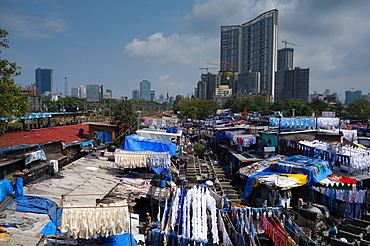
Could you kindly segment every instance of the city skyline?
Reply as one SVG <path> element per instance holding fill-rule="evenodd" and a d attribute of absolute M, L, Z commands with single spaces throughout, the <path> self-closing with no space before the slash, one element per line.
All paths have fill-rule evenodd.
<path fill-rule="evenodd" d="M 3 13 L 0 17 L 2 28 L 9 32 L 8 37 L 10 48 L 3 51 L 2 56 L 22 67 L 22 75 L 15 78 L 15 83 L 25 85 L 35 82 L 34 72 L 38 67 L 53 69 L 55 91 L 64 92 L 64 78 L 68 77 L 68 88 L 74 88 L 82 84 L 101 84 L 114 90 L 114 99 L 123 96 L 131 97 L 132 85 L 145 78 L 152 81 L 158 94 L 183 95 L 192 94 L 200 78 L 201 72 L 199 68 L 208 66 L 207 63 L 220 63 L 220 27 L 244 23 L 267 11 L 276 8 L 279 12 L 278 49 L 284 48 L 282 41 L 287 40 L 295 44 L 295 64 L 310 68 L 310 94 L 316 91 L 323 91 L 327 88 L 337 92 L 343 101 L 346 90 L 353 88 L 366 94 L 370 92 L 370 76 L 368 56 L 370 49 L 367 44 L 370 37 L 367 24 L 370 18 L 367 13 L 370 9 L 370 2 L 362 0 L 353 2 L 343 1 L 318 1 L 288 0 L 242 1 L 236 0 L 230 3 L 217 0 L 208 0 L 196 2 L 186 1 L 177 2 L 166 0 L 159 6 L 156 2 L 146 1 L 140 3 L 121 1 L 117 2 L 91 1 L 88 5 L 73 1 L 12 1 L 6 0 L 0 7 Z M 138 10 L 144 13 L 137 18 Z"/>

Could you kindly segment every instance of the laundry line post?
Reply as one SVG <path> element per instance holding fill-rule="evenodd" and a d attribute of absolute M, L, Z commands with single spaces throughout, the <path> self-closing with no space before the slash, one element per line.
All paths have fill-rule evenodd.
<path fill-rule="evenodd" d="M 140 130 L 140 116 L 142 112 L 141 111 L 137 111 L 138 116 L 137 119 L 137 130 Z"/>

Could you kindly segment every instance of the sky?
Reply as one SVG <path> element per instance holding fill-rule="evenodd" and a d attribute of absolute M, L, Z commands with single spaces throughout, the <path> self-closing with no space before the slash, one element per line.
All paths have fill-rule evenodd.
<path fill-rule="evenodd" d="M 138 88 L 141 80 L 149 80 L 156 91 L 156 98 L 160 95 L 192 95 L 202 72 L 207 71 L 199 68 L 216 67 L 208 63 L 220 64 L 220 26 L 240 25 L 253 19 L 264 12 L 275 8 L 279 10 L 278 49 L 284 48 L 284 40 L 294 44 L 294 67 L 310 68 L 310 94 L 317 90 L 320 94 L 326 89 L 339 94 L 343 101 L 345 90 L 362 90 L 363 94 L 370 93 L 370 0 L 263 0 L 259 1 L 251 0 L 101 0 L 2 0 L 0 6 L 0 28 L 8 31 L 9 49 L 2 50 L 1 57 L 13 62 L 22 67 L 20 76 L 15 78 L 15 82 L 23 86 L 35 82 L 35 69 L 42 68 L 53 69 L 54 90 L 64 93 L 66 77 L 69 95 L 72 87 L 89 84 L 99 84 L 112 89 L 114 98 L 125 96 L 131 98 L 133 90 Z M 216 73 L 218 69 L 212 69 L 208 72 Z"/>

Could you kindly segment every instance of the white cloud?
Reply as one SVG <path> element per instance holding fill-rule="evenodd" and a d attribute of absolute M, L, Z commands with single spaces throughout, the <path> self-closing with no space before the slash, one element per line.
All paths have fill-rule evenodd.
<path fill-rule="evenodd" d="M 180 35 L 176 33 L 166 37 L 160 32 L 158 32 L 148 37 L 147 41 L 135 39 L 125 46 L 124 53 L 134 57 L 140 57 L 150 63 L 171 64 L 185 64 L 189 65 L 200 61 L 207 62 L 205 57 L 218 57 L 218 53 L 214 54 L 218 49 L 219 44 L 217 39 L 210 39 L 206 40 L 200 36 L 194 35 Z"/>
<path fill-rule="evenodd" d="M 176 92 L 184 91 L 188 91 L 188 84 L 187 84 L 183 82 L 177 82 L 171 79 L 169 74 L 165 74 L 161 76 L 160 76 L 155 83 L 157 88 L 161 88 L 162 90 L 171 92 L 178 91 Z M 160 91 L 160 93 L 163 93 L 163 91 Z"/>

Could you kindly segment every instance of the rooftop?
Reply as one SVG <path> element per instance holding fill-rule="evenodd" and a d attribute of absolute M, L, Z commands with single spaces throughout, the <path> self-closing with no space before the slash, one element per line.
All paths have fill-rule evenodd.
<path fill-rule="evenodd" d="M 89 124 L 81 124 L 79 125 L 73 125 L 61 126 L 46 128 L 38 129 L 34 129 L 27 131 L 14 132 L 10 133 L 5 133 L 2 135 L 0 135 L 0 148 L 12 147 L 17 146 L 24 144 L 37 144 L 61 140 L 65 140 L 67 143 L 78 142 L 82 142 L 87 140 L 78 136 L 79 129 L 84 129 L 84 133 L 87 134 L 89 129 Z"/>

